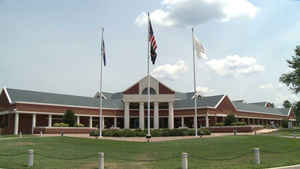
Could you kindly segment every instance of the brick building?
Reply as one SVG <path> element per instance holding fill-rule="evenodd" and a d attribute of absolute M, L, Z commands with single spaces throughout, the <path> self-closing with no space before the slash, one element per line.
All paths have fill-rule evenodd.
<path fill-rule="evenodd" d="M 62 121 L 62 116 L 66 110 L 71 110 L 75 113 L 78 123 L 84 124 L 85 128 L 81 128 L 81 131 L 85 130 L 95 129 L 99 124 L 99 99 L 92 97 L 88 97 L 40 92 L 7 88 L 3 88 L 0 95 L 0 132 L 3 134 L 18 134 L 18 132 L 27 133 L 37 132 L 36 129 L 54 129 L 53 124 Z M 225 117 L 229 114 L 233 114 L 237 117 L 239 121 L 243 121 L 250 125 L 255 124 L 267 125 L 273 123 L 280 125 L 282 120 L 287 119 L 294 122 L 295 118 L 292 108 L 288 109 L 280 108 L 271 108 L 267 102 L 253 103 L 246 103 L 242 101 L 231 101 L 229 97 L 225 95 L 218 95 L 214 96 L 207 96 L 199 98 L 197 103 L 198 121 L 198 127 L 206 127 L 213 126 L 218 122 L 223 122 Z M 106 128 L 137 128 L 144 129 L 147 125 L 147 76 L 124 91 L 116 93 L 112 93 L 104 92 L 103 109 L 103 126 Z M 151 76 L 150 86 L 151 102 L 151 128 L 166 128 L 193 127 L 194 107 L 193 92 L 186 93 L 174 91 Z"/>

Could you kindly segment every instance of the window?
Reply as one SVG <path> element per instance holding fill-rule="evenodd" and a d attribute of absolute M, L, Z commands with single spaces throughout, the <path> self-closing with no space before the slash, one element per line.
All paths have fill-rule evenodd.
<path fill-rule="evenodd" d="M 150 95 L 155 95 L 156 93 L 156 91 L 152 88 L 150 88 Z M 147 95 L 148 93 L 148 88 L 145 88 L 142 92 L 143 95 Z"/>

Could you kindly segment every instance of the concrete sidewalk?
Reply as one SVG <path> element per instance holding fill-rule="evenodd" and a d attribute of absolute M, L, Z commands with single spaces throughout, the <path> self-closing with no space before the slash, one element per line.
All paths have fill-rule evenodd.
<path fill-rule="evenodd" d="M 275 168 L 268 168 L 271 169 L 300 169 L 300 165 L 294 165 L 292 166 L 279 167 Z"/>
<path fill-rule="evenodd" d="M 192 136 L 173 136 L 171 137 L 153 137 L 151 138 L 151 142 L 172 141 L 173 140 L 192 139 L 196 139 L 201 137 L 199 136 L 198 137 Z M 103 137 L 98 139 L 109 140 L 121 141 L 138 142 L 147 142 L 146 138 L 144 137 Z M 202 136 L 202 138 L 218 137 L 227 136 L 231 136 L 234 134 L 232 133 L 211 133 L 213 134 L 209 135 Z M 95 137 L 93 136 L 89 136 L 89 134 L 64 134 L 64 136 L 72 137 L 89 138 L 95 139 Z M 278 130 L 276 129 L 263 129 L 258 131 L 257 130 L 256 134 L 261 134 L 269 133 Z M 237 135 L 253 135 L 256 133 L 253 132 L 249 132 L 251 133 L 237 133 Z M 44 136 L 60 136 L 60 134 L 44 134 Z"/>

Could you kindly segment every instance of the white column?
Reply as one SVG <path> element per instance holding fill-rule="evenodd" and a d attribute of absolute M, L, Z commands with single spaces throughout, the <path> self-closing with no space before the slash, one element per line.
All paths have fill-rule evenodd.
<path fill-rule="evenodd" d="M 173 102 L 169 102 L 169 110 L 168 123 L 169 129 L 173 129 L 174 127 L 174 115 Z"/>
<path fill-rule="evenodd" d="M 158 102 L 154 102 L 154 129 L 159 129 L 159 103 Z"/>
<path fill-rule="evenodd" d="M 80 123 L 80 116 L 77 116 L 77 125 L 81 124 Z"/>
<path fill-rule="evenodd" d="M 14 134 L 17 135 L 18 135 L 19 123 L 19 113 L 15 112 L 15 116 L 14 127 Z"/>
<path fill-rule="evenodd" d="M 184 127 L 184 116 L 181 116 L 181 127 Z"/>
<path fill-rule="evenodd" d="M 139 105 L 139 128 L 142 130 L 144 130 L 144 102 L 140 102 Z"/>
<path fill-rule="evenodd" d="M 36 114 L 33 114 L 32 117 L 32 128 L 35 128 L 36 126 Z"/>
<path fill-rule="evenodd" d="M 89 127 L 92 128 L 93 126 L 92 127 L 93 121 L 93 117 L 91 115 L 89 118 Z"/>
<path fill-rule="evenodd" d="M 52 127 L 52 115 L 50 115 L 52 114 L 48 115 L 48 127 Z"/>
<path fill-rule="evenodd" d="M 36 114 L 32 114 L 32 134 L 34 134 L 34 129 L 36 126 Z"/>
<path fill-rule="evenodd" d="M 206 118 L 206 127 L 209 127 L 209 118 L 207 113 Z"/>
<path fill-rule="evenodd" d="M 117 117 L 114 117 L 114 126 L 116 129 L 117 125 Z"/>
<path fill-rule="evenodd" d="M 102 115 L 102 121 L 101 119 L 102 123 L 101 126 L 102 124 L 102 129 L 106 128 L 105 127 L 104 115 L 103 117 Z"/>
<path fill-rule="evenodd" d="M 129 127 L 130 122 L 129 124 L 130 120 L 129 113 L 129 102 L 125 102 L 125 106 L 124 117 L 124 127 L 125 129 L 129 129 L 130 125 Z"/>

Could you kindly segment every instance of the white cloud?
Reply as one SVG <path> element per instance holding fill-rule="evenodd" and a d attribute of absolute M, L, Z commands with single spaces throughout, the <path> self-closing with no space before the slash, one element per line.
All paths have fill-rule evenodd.
<path fill-rule="evenodd" d="M 299 101 L 300 97 L 298 97 L 298 96 L 294 94 L 293 94 L 280 93 L 276 94 L 274 101 L 274 103 L 277 107 L 281 107 L 283 106 L 283 102 L 286 100 L 288 100 L 292 103 Z"/>
<path fill-rule="evenodd" d="M 259 9 L 247 0 L 162 0 L 162 7 L 151 12 L 151 21 L 159 25 L 168 27 L 169 26 L 195 26 L 200 24 L 205 23 L 211 20 L 215 20 L 225 22 L 229 21 L 235 18 L 246 17 L 252 19 L 255 17 Z M 143 12 L 137 17 L 135 21 L 137 25 L 143 25 L 147 23 L 147 15 Z"/>
<path fill-rule="evenodd" d="M 159 78 L 164 78 L 170 80 L 176 80 L 179 76 L 181 74 L 187 71 L 189 69 L 183 60 L 178 60 L 174 65 L 170 64 L 161 65 L 153 69 L 152 73 L 151 73 L 154 77 Z"/>
<path fill-rule="evenodd" d="M 242 57 L 238 55 L 233 55 L 231 56 L 226 56 L 225 58 L 221 59 L 213 59 L 206 62 L 206 64 L 210 69 L 214 71 L 219 75 L 223 76 L 228 75 L 238 75 L 242 74 L 244 75 L 253 73 L 257 72 L 261 72 L 264 71 L 264 66 L 256 63 L 256 59 L 253 57 Z"/>
<path fill-rule="evenodd" d="M 211 93 L 215 91 L 215 90 L 207 88 L 209 87 L 204 87 L 198 86 L 196 89 L 197 93 L 199 93 L 201 95 L 206 95 Z"/>
<path fill-rule="evenodd" d="M 259 88 L 264 89 L 274 89 L 274 86 L 270 83 L 266 84 L 263 84 L 259 86 Z"/>
<path fill-rule="evenodd" d="M 300 100 L 300 96 L 298 96 L 291 92 L 284 84 L 280 83 L 267 83 L 259 86 L 259 88 L 264 89 L 269 89 L 267 90 L 263 90 L 267 93 L 264 93 L 270 98 L 269 102 L 270 101 L 274 103 L 276 107 L 283 107 L 283 102 L 286 100 L 288 100 L 293 103 L 298 101 Z"/>

